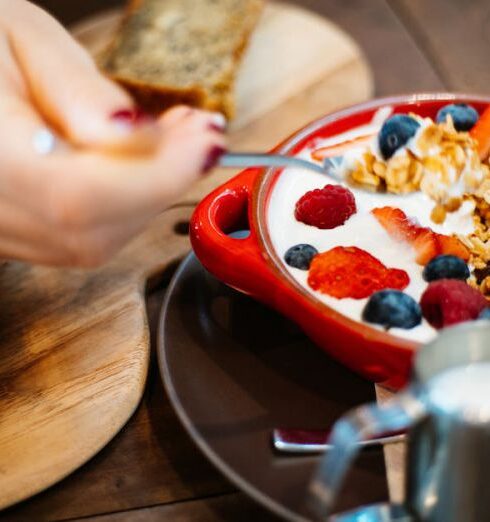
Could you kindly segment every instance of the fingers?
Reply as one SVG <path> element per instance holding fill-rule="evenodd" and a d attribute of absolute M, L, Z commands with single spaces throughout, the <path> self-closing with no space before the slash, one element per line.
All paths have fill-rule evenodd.
<path fill-rule="evenodd" d="M 188 106 L 180 105 L 167 110 L 160 118 L 159 122 L 164 128 L 168 128 L 182 121 L 191 116 L 193 117 L 194 125 L 203 127 L 207 126 L 210 130 L 214 130 L 218 132 L 224 132 L 226 128 L 227 122 L 223 114 L 216 112 L 200 111 Z"/>
<path fill-rule="evenodd" d="M 172 108 L 171 108 L 162 114 L 159 119 L 159 122 L 163 129 L 167 129 L 169 128 L 193 114 L 194 110 L 193 108 L 185 105 L 178 105 Z"/>
<path fill-rule="evenodd" d="M 133 107 L 131 99 L 123 90 L 101 75 L 85 50 L 66 32 L 64 28 L 44 11 L 25 1 L 10 0 L 2 4 L 1 16 L 8 34 L 12 51 L 21 69 L 32 98 L 46 120 L 74 143 L 89 145 L 96 143 L 117 141 L 133 131 L 131 123 L 140 118 L 137 113 L 131 112 Z"/>
<path fill-rule="evenodd" d="M 135 108 L 127 93 L 100 74 L 89 55 L 65 30 L 61 25 L 44 11 L 24 0 L 12 0 L 1 4 L 0 21 L 8 36 L 8 48 L 21 70 L 25 86 L 24 91 L 28 91 L 42 117 L 64 137 L 76 144 L 101 148 L 118 153 L 147 148 L 138 146 L 143 141 L 150 141 L 156 130 L 145 128 L 141 139 L 135 139 L 135 130 L 142 126 L 151 127 L 149 118 Z M 163 127 L 185 117 L 192 109 L 185 107 L 179 107 L 168 112 L 159 122 Z M 222 115 L 215 114 L 215 129 L 222 130 L 226 123 Z"/>
<path fill-rule="evenodd" d="M 127 222 L 120 222 L 114 225 L 105 225 L 94 227 L 89 230 L 69 231 L 55 231 L 51 225 L 42 221 L 36 216 L 0 197 L 0 258 L 21 260 L 33 263 L 55 266 L 74 266 L 87 268 L 99 266 L 105 262 L 131 237 L 140 231 L 145 226 L 145 220 L 132 219 Z"/>
<path fill-rule="evenodd" d="M 71 155 L 48 157 L 43 165 L 50 189 L 46 196 L 47 200 L 39 211 L 49 208 L 51 221 L 59 226 L 81 228 L 103 223 L 112 223 L 135 216 L 150 218 L 168 207 L 188 189 L 191 184 L 209 172 L 226 148 L 225 136 L 209 127 L 214 115 L 194 110 L 191 115 L 170 125 L 165 131 L 154 155 L 149 157 L 122 158 L 87 152 Z"/>
<path fill-rule="evenodd" d="M 36 158 L 35 162 L 27 160 L 24 154 L 22 163 L 10 161 L 9 175 L 2 176 L 1 192 L 9 187 L 10 195 L 0 199 L 0 257 L 14 258 L 49 265 L 93 267 L 104 263 L 132 237 L 143 229 L 147 221 L 167 207 L 201 172 L 206 161 L 208 150 L 217 146 L 216 136 L 211 132 L 193 135 L 188 126 L 177 128 L 187 136 L 186 148 L 168 149 L 175 139 L 178 145 L 183 141 L 174 133 L 168 136 L 157 158 L 131 161 L 86 153 L 65 153 Z M 184 162 L 178 154 L 184 154 L 189 159 Z"/>
<path fill-rule="evenodd" d="M 151 124 L 134 111 L 127 95 L 98 74 L 90 58 L 53 19 L 37 8 L 22 0 L 0 0 L 0 26 L 9 38 L 0 38 L 0 124 L 0 256 L 58 265 L 94 266 L 104 261 L 142 228 L 149 219 L 171 204 L 197 179 L 208 172 L 225 148 L 224 118 L 220 115 L 178 106 Z M 84 150 L 70 148 L 66 143 L 51 154 L 43 155 L 34 145 L 39 132 L 48 122 L 75 143 L 94 146 Z M 131 141 L 136 134 L 144 141 L 149 134 L 141 131 L 141 120 L 156 146 L 145 156 L 108 155 L 109 148 L 100 144 Z"/>
<path fill-rule="evenodd" d="M 26 210 L 10 202 L 4 198 L 0 198 L 0 259 L 13 259 L 32 262 L 39 264 L 81 266 L 83 261 L 74 249 L 67 237 L 63 238 L 60 234 L 55 232 L 51 226 Z"/>
<path fill-rule="evenodd" d="M 224 133 L 226 126 L 226 119 L 221 113 L 217 113 L 199 110 L 184 105 L 177 106 L 165 112 L 158 120 L 139 118 L 136 122 L 132 124 L 133 132 L 127 135 L 127 137 L 116 142 L 101 145 L 94 147 L 108 153 L 120 155 L 150 154 L 158 147 L 161 136 L 161 134 L 181 124 L 191 123 L 197 131 L 201 131 L 205 130 L 220 133 Z M 134 114 L 139 114 L 137 110 Z"/>
<path fill-rule="evenodd" d="M 9 39 L 7 34 L 0 31 L 0 88 L 3 90 L 8 90 L 25 99 L 28 97 L 28 91 L 24 80 L 11 51 Z"/>
<path fill-rule="evenodd" d="M 165 180 L 160 174 L 154 182 L 161 184 L 162 189 L 173 199 L 180 196 L 190 185 L 196 179 L 207 174 L 215 165 L 226 149 L 226 141 L 222 130 L 223 118 L 220 114 L 194 110 L 189 114 L 174 123 L 168 128 L 160 148 L 159 155 L 160 162 L 165 165 Z"/>
<path fill-rule="evenodd" d="M 0 256 L 53 265 L 95 266 L 103 262 L 144 226 L 147 220 L 167 207 L 194 181 L 206 172 L 224 149 L 225 141 L 221 131 L 223 119 L 220 115 L 181 107 L 175 109 L 160 119 L 155 128 L 157 140 L 153 154 L 135 157 L 112 156 L 101 152 L 76 150 L 65 146 L 46 156 L 35 150 L 34 143 L 45 123 L 29 103 L 28 98 L 20 95 L 14 84 L 23 79 L 15 76 L 15 68 L 11 74 L 0 74 L 0 120 L 4 122 L 0 129 Z M 8 58 L 0 61 L 0 67 L 9 67 L 8 48 L 4 47 Z"/>
<path fill-rule="evenodd" d="M 20 165 L 13 177 L 18 185 L 10 184 L 19 197 L 16 202 L 0 197 L 0 257 L 14 258 L 42 264 L 65 266 L 96 267 L 105 262 L 132 237 L 143 229 L 147 221 L 166 207 L 196 178 L 209 166 L 209 152 L 224 148 L 223 136 L 212 131 L 204 132 L 192 117 L 185 124 L 179 123 L 167 136 L 156 158 L 136 161 L 119 160 L 93 154 L 78 153 L 38 158 L 38 165 Z M 19 206 L 26 203 L 26 194 L 30 188 L 30 197 L 26 208 Z"/>
<path fill-rule="evenodd" d="M 21 101 L 17 100 L 18 114 L 10 116 L 8 125 L 0 126 L 0 194 L 11 202 L 28 209 L 40 219 L 49 222 L 57 231 L 86 229 L 105 224 L 114 224 L 127 219 L 149 219 L 171 204 L 196 180 L 205 174 L 225 148 L 224 134 L 213 129 L 216 114 L 193 110 L 183 116 L 181 108 L 165 124 L 153 155 L 126 157 L 103 154 L 99 152 L 62 149 L 46 156 L 39 155 L 33 148 L 33 140 L 42 125 Z M 0 119 L 4 118 L 0 102 Z"/>

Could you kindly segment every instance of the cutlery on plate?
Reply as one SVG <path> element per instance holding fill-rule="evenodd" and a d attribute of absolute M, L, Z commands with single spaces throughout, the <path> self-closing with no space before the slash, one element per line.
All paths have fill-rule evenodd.
<path fill-rule="evenodd" d="M 219 166 L 224 167 L 234 167 L 238 168 L 257 167 L 292 167 L 308 169 L 321 174 L 325 174 L 331 177 L 337 181 L 343 181 L 343 177 L 339 175 L 337 171 L 341 158 L 339 157 L 330 157 L 325 159 L 323 164 L 317 163 L 300 158 L 277 154 L 257 153 L 233 153 L 229 152 L 222 155 L 219 162 Z"/>
<path fill-rule="evenodd" d="M 272 440 L 274 449 L 281 453 L 310 454 L 314 454 L 324 452 L 332 447 L 328 442 L 330 431 L 326 430 L 315 430 L 293 429 L 275 428 L 272 433 Z M 403 432 L 391 432 L 379 437 L 359 442 L 361 447 L 369 447 L 399 442 L 404 441 L 407 435 Z"/>

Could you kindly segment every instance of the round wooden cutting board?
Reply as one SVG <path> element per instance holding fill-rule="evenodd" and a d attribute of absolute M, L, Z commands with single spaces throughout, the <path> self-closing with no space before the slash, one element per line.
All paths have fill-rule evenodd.
<path fill-rule="evenodd" d="M 105 267 L 92 271 L 50 269 L 9 262 L 0 272 L 1 311 L 0 316 L 0 509 L 32 495 L 55 483 L 85 462 L 110 441 L 135 410 L 143 392 L 149 357 L 149 339 L 144 296 L 147 278 L 163 271 L 189 250 L 188 238 L 180 233 L 178 223 L 188 220 L 194 204 L 210 190 L 234 172 L 218 170 L 190 191 L 177 206 L 167 211 Z M 230 147 L 234 149 L 266 150 L 310 120 L 339 107 L 361 101 L 369 97 L 372 91 L 371 75 L 360 51 L 350 37 L 322 18 L 292 6 L 269 3 L 256 30 L 240 71 L 237 87 L 238 116 L 231 126 Z M 90 19 L 72 30 L 78 39 L 95 54 L 104 46 L 120 17 L 120 13 L 110 12 Z"/>

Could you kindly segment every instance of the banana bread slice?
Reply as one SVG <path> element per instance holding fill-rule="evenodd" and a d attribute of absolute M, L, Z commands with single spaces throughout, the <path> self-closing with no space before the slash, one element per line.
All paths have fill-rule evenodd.
<path fill-rule="evenodd" d="M 130 0 L 121 24 L 109 47 L 100 59 L 100 66 L 109 76 L 127 88 L 141 106 L 148 111 L 158 113 L 175 104 L 184 103 L 211 110 L 220 111 L 230 118 L 234 115 L 233 85 L 242 54 L 263 7 L 264 0 Z"/>

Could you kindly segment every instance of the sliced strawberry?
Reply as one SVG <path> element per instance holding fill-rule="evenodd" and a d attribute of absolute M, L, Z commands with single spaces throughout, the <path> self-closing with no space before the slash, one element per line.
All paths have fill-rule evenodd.
<path fill-rule="evenodd" d="M 462 242 L 456 237 L 437 234 L 437 240 L 439 244 L 440 253 L 447 255 L 453 255 L 458 257 L 467 262 L 470 258 L 470 252 Z"/>
<path fill-rule="evenodd" d="M 383 227 L 393 239 L 409 243 L 414 249 L 416 253 L 416 262 L 422 265 L 426 264 L 435 257 L 442 254 L 458 256 L 465 261 L 468 261 L 470 255 L 468 250 L 461 242 L 458 238 L 436 233 L 429 228 L 420 226 L 409 218 L 406 215 L 401 209 L 390 207 L 374 208 L 371 212 Z"/>
<path fill-rule="evenodd" d="M 430 230 L 421 228 L 420 232 L 414 241 L 411 243 L 416 253 L 416 262 L 421 265 L 425 265 L 432 259 L 441 253 L 439 243 L 437 240 L 437 234 Z"/>
<path fill-rule="evenodd" d="M 490 150 L 490 106 L 483 111 L 484 112 L 480 115 L 479 119 L 470 132 L 471 137 L 476 140 L 478 152 L 481 160 L 485 160 L 489 156 Z"/>
<path fill-rule="evenodd" d="M 309 271 L 308 284 L 315 290 L 339 299 L 344 298 L 362 299 L 371 295 L 377 291 L 388 288 L 402 290 L 407 287 L 410 281 L 408 274 L 403 270 L 388 268 L 376 258 L 367 252 L 356 247 L 336 247 L 328 251 L 317 255 L 312 260 Z"/>
<path fill-rule="evenodd" d="M 385 229 L 393 239 L 402 240 L 411 243 L 416 239 L 420 231 L 420 227 L 416 223 L 409 219 L 401 209 L 392 207 L 374 208 L 371 212 Z"/>
<path fill-rule="evenodd" d="M 410 280 L 407 273 L 404 270 L 391 268 L 388 273 L 385 280 L 385 284 L 387 288 L 396 289 L 404 289 L 409 284 Z"/>
<path fill-rule="evenodd" d="M 321 161 L 329 157 L 339 156 L 343 154 L 346 150 L 352 148 L 353 146 L 357 146 L 365 144 L 369 142 L 373 135 L 363 135 L 337 144 L 324 147 L 317 149 L 312 152 L 312 158 L 316 160 Z"/>

